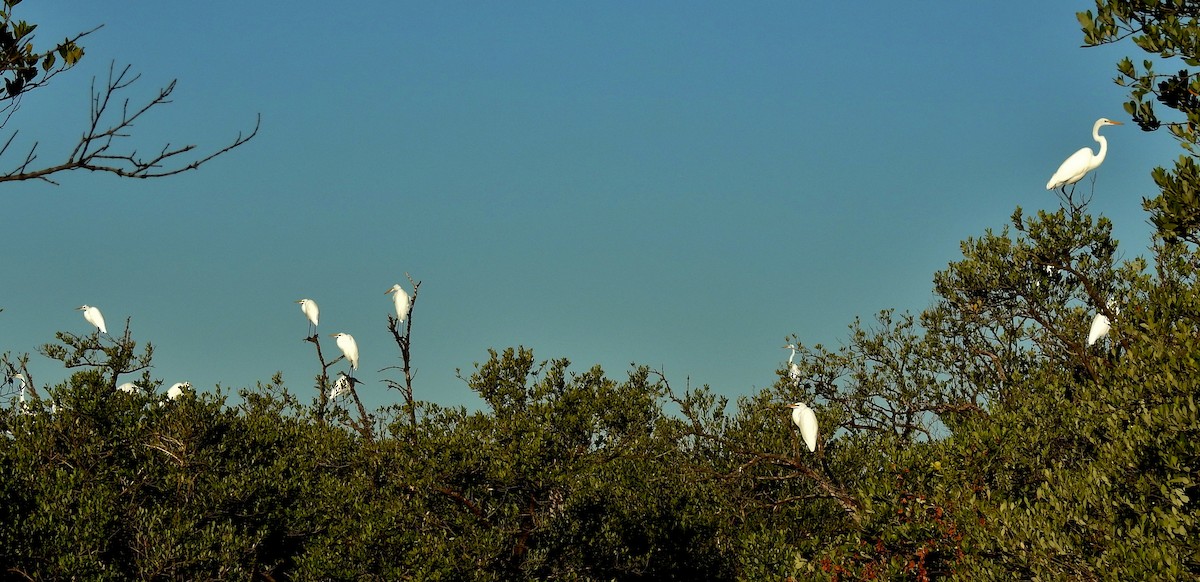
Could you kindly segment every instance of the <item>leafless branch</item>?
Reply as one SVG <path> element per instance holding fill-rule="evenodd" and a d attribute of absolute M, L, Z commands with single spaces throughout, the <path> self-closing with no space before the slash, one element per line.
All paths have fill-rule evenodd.
<path fill-rule="evenodd" d="M 331 366 L 338 361 L 337 359 L 327 363 L 324 358 L 318 334 L 314 333 L 312 336 L 304 338 L 304 341 L 310 342 L 314 344 L 318 360 L 321 365 L 321 372 L 316 378 L 317 383 L 316 387 L 318 395 L 317 417 L 318 421 L 323 423 L 329 399 L 328 392 L 330 386 L 329 381 L 328 371 Z"/>
<path fill-rule="evenodd" d="M 173 146 L 168 142 L 155 153 L 145 156 L 139 155 L 136 149 L 127 151 L 116 148 L 122 139 L 131 137 L 132 127 L 151 109 L 168 103 L 177 84 L 174 80 L 159 90 L 158 95 L 140 107 L 131 108 L 128 98 L 122 102 L 119 118 L 110 121 L 108 113 L 112 110 L 114 98 L 138 80 L 141 75 L 131 74 L 128 64 L 118 72 L 114 64 L 110 65 L 109 76 L 104 89 L 98 91 L 93 80 L 89 126 L 64 162 L 40 168 L 36 167 L 38 142 L 32 145 L 21 162 L 12 169 L 0 175 L 0 182 L 31 180 L 40 180 L 57 185 L 52 176 L 68 171 L 83 170 L 108 173 L 127 178 L 155 178 L 169 176 L 196 169 L 209 161 L 246 143 L 257 135 L 261 124 L 261 114 L 257 116 L 255 127 L 247 134 L 239 132 L 236 138 L 226 146 L 206 155 L 187 161 L 184 156 L 196 150 L 196 145 Z M 16 131 L 0 150 L 0 156 L 8 151 Z"/>
<path fill-rule="evenodd" d="M 405 407 L 408 417 L 410 428 L 415 431 L 417 425 L 416 414 L 416 406 L 413 389 L 413 381 L 415 373 L 412 367 L 411 345 L 412 317 L 419 293 L 420 281 L 415 281 L 407 271 L 405 275 L 413 289 L 408 310 L 402 323 L 397 316 L 389 314 L 388 319 L 388 329 L 399 349 L 402 363 L 401 368 L 404 377 L 403 384 L 385 378 L 386 385 L 401 392 L 405 402 Z M 395 365 L 382 370 L 396 369 Z"/>

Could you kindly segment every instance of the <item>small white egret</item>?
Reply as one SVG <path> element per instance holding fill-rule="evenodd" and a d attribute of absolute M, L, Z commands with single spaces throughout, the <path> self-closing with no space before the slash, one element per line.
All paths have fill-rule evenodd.
<path fill-rule="evenodd" d="M 117 390 L 123 392 L 130 394 L 137 394 L 141 388 L 132 382 L 126 382 L 121 384 L 116 387 Z"/>
<path fill-rule="evenodd" d="M 314 300 L 305 298 L 297 301 L 303 313 L 312 326 L 313 335 L 315 335 L 315 329 L 318 325 L 319 313 L 319 308 L 317 304 Z"/>
<path fill-rule="evenodd" d="M 1108 334 L 1111 329 L 1111 321 L 1106 315 L 1098 313 L 1093 319 L 1089 332 L 1087 343 L 1088 346 L 1092 346 L 1098 340 Z M 1109 299 L 1105 304 L 1111 312 L 1118 315 L 1120 311 L 1120 305 L 1113 299 Z"/>
<path fill-rule="evenodd" d="M 1073 184 L 1080 180 L 1090 171 L 1101 165 L 1106 157 L 1107 149 L 1107 139 L 1099 134 L 1100 127 L 1107 125 L 1122 125 L 1122 123 L 1103 118 L 1099 118 L 1094 125 L 1092 135 L 1093 139 L 1100 143 L 1099 153 L 1094 153 L 1091 149 L 1086 147 L 1082 148 L 1067 158 L 1049 180 L 1046 186 L 1047 191 Z"/>
<path fill-rule="evenodd" d="M 179 398 L 183 395 L 185 390 L 190 390 L 191 386 L 190 382 L 181 382 L 173 385 L 167 390 L 167 398 L 170 400 L 175 400 Z"/>
<path fill-rule="evenodd" d="M 101 333 L 107 333 L 106 327 L 103 316 L 98 308 L 84 304 L 76 309 L 82 312 L 86 321 L 98 328 Z"/>
<path fill-rule="evenodd" d="M 390 294 L 394 293 L 393 299 L 398 321 L 403 322 L 407 318 L 411 305 L 411 299 L 408 293 L 397 283 L 387 290 L 384 294 Z"/>
<path fill-rule="evenodd" d="M 1087 345 L 1091 346 L 1096 343 L 1099 339 L 1107 335 L 1111 328 L 1111 323 L 1108 317 L 1102 314 L 1097 314 L 1093 319 L 1087 340 Z"/>
<path fill-rule="evenodd" d="M 797 382 L 801 379 L 801 372 L 798 366 L 794 362 L 794 358 L 797 352 L 797 347 L 793 344 L 783 345 L 783 349 L 791 349 L 791 355 L 788 361 L 789 368 L 788 372 L 790 380 Z"/>
<path fill-rule="evenodd" d="M 336 344 L 350 364 L 352 370 L 358 368 L 359 352 L 355 339 L 350 334 L 342 332 L 331 334 L 336 340 Z"/>
<path fill-rule="evenodd" d="M 807 447 L 811 452 L 815 452 L 817 444 L 818 426 L 816 416 L 814 411 L 802 402 L 796 402 L 787 406 L 792 409 L 792 421 L 798 427 Z"/>
<path fill-rule="evenodd" d="M 332 400 L 349 393 L 353 385 L 360 382 L 358 380 L 348 376 L 343 372 L 339 372 L 337 377 L 328 397 Z"/>
<path fill-rule="evenodd" d="M 19 395 L 19 403 L 22 410 L 26 411 L 25 402 L 26 404 L 26 392 L 27 382 L 23 373 L 17 373 L 11 376 L 10 382 L 14 382 L 18 383 Z"/>

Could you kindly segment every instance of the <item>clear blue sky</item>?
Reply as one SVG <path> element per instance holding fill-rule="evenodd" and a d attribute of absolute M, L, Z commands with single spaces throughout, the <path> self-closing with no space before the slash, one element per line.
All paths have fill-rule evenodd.
<path fill-rule="evenodd" d="M 1005 225 L 1014 207 L 1053 208 L 1045 181 L 1067 155 L 1091 142 L 1090 125 L 1101 115 L 1124 121 L 1125 92 L 1111 82 L 1115 61 L 1133 47 L 1083 49 L 1074 13 L 1092 2 L 1041 3 L 582 2 L 291 2 L 285 10 L 243 2 L 198 3 L 24 2 L 15 14 L 39 25 L 38 40 L 45 44 L 99 24 L 80 66 L 29 98 L 5 130 L 21 129 L 18 145 L 40 140 L 40 160 L 56 164 L 85 126 L 89 83 L 116 59 L 144 75 L 129 96 L 138 101 L 178 77 L 175 99 L 136 127 L 143 151 L 165 140 L 215 149 L 263 117 L 258 138 L 196 172 L 162 180 L 135 181 L 94 174 L 62 176 L 61 185 L 3 184 L 4 285 L 0 289 L 0 349 L 31 353 L 59 330 L 90 331 L 75 306 L 99 305 L 113 329 L 130 316 L 135 338 L 156 344 L 155 377 L 205 388 L 250 386 L 280 370 L 293 390 L 307 397 L 317 367 L 296 300 L 307 296 L 320 302 L 325 350 L 335 352 L 329 332 L 349 331 L 359 342 L 368 404 L 389 402 L 376 370 L 399 363 L 384 321 L 392 306 L 384 291 L 408 272 L 423 283 L 413 322 L 418 397 L 447 405 L 479 404 L 454 371 L 468 373 L 489 347 L 530 346 L 539 358 L 569 357 L 580 370 L 598 363 L 620 378 L 631 361 L 664 369 L 675 387 L 706 384 L 731 397 L 772 385 L 792 332 L 806 343 L 839 344 L 851 320 L 889 307 L 917 312 L 931 303 L 931 275 L 959 256 L 960 240 Z M 1150 168 L 1170 163 L 1179 151 L 1167 135 L 1109 127 L 1110 155 L 1099 171 L 1093 210 L 1112 218 L 1126 258 L 1143 254 L 1150 236 L 1140 199 L 1153 193 Z M 39 385 L 66 377 L 62 367 L 35 355 L 31 366 Z"/>

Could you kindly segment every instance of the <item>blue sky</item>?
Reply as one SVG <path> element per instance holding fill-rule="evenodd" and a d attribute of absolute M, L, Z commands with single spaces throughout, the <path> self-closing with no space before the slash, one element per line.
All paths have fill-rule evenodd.
<path fill-rule="evenodd" d="M 59 184 L 3 184 L 5 281 L 0 290 L 0 349 L 30 353 L 60 330 L 88 332 L 77 305 L 99 305 L 113 329 L 130 317 L 135 338 L 156 344 L 154 376 L 203 388 L 250 386 L 280 370 L 291 389 L 306 396 L 317 368 L 296 299 L 318 300 L 325 349 L 335 351 L 329 333 L 346 330 L 358 339 L 368 404 L 390 403 L 377 371 L 399 362 L 384 323 L 392 305 L 384 291 L 408 272 L 423 282 L 413 321 L 417 397 L 448 405 L 479 404 L 454 371 L 469 372 L 490 347 L 529 346 L 539 358 L 568 357 L 579 370 L 598 363 L 620 378 L 631 361 L 663 369 L 675 387 L 706 384 L 732 398 L 771 385 L 788 352 L 779 348 L 793 332 L 805 343 L 838 344 L 856 314 L 868 319 L 880 308 L 919 311 L 931 302 L 931 275 L 959 256 L 959 240 L 1005 225 L 1012 210 L 1055 207 L 1043 184 L 1064 158 L 1090 141 L 1091 123 L 1101 115 L 1124 121 L 1125 92 L 1111 82 L 1115 61 L 1134 47 L 1083 49 L 1074 13 L 1092 3 L 961 3 L 661 2 L 412 2 L 289 3 L 286 12 L 253 3 L 216 1 L 203 3 L 22 3 L 15 15 L 37 24 L 42 44 L 103 24 L 86 42 L 84 63 L 27 99 L 4 133 L 20 128 L 17 144 L 39 140 L 40 159 L 55 164 L 85 127 L 89 83 L 115 60 L 143 74 L 128 96 L 136 102 L 178 77 L 174 100 L 137 126 L 136 142 L 146 151 L 168 141 L 216 149 L 263 116 L 258 138 L 195 172 L 162 180 L 134 181 L 93 174 L 62 175 Z M 1092 211 L 1111 217 L 1127 258 L 1144 253 L 1150 234 L 1140 200 L 1154 191 L 1149 171 L 1180 153 L 1170 137 L 1127 126 L 1106 128 L 1111 153 L 1099 171 Z M 35 355 L 31 367 L 39 385 L 66 377 L 62 367 Z"/>

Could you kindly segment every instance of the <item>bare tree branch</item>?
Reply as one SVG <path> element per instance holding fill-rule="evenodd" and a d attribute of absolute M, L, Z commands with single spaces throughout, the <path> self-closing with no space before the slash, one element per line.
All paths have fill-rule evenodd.
<path fill-rule="evenodd" d="M 185 155 L 196 151 L 196 145 L 174 146 L 167 142 L 155 153 L 145 156 L 139 155 L 136 149 L 126 151 L 117 147 L 122 139 L 131 137 L 131 131 L 137 121 L 153 108 L 170 103 L 170 97 L 177 85 L 174 80 L 159 90 L 158 95 L 140 107 L 131 108 L 129 99 L 122 101 L 120 115 L 114 120 L 110 120 L 114 99 L 119 92 L 128 88 L 139 79 L 140 75 L 131 74 L 128 64 L 118 72 L 113 62 L 104 90 L 98 90 L 93 80 L 89 126 L 64 162 L 40 168 L 36 167 L 38 142 L 32 145 L 22 161 L 5 173 L 0 173 L 0 182 L 32 180 L 39 180 L 58 185 L 51 177 L 64 172 L 79 170 L 108 173 L 127 178 L 155 178 L 169 176 L 196 169 L 209 161 L 246 143 L 257 135 L 261 124 L 261 114 L 257 116 L 255 127 L 247 135 L 240 132 L 232 142 L 216 151 L 188 161 Z M 7 153 L 15 136 L 15 131 L 0 149 L 0 157 Z"/>

